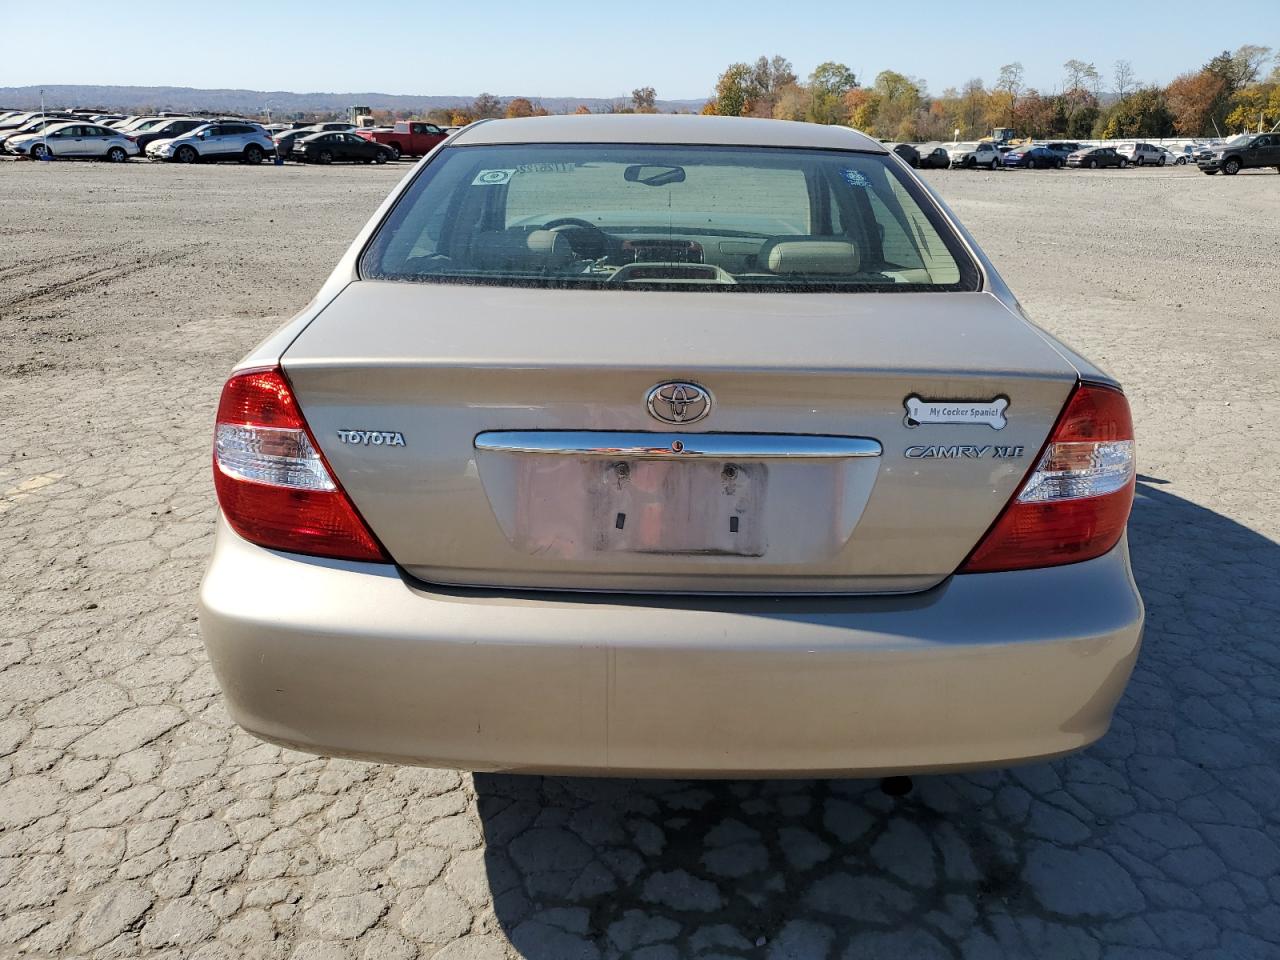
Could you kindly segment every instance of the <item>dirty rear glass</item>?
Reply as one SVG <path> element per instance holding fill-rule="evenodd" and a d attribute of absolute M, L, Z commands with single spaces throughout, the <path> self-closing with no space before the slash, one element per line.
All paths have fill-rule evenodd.
<path fill-rule="evenodd" d="M 366 279 L 620 289 L 774 290 L 791 292 L 977 290 L 978 270 L 922 191 L 885 156 L 850 152 L 769 148 L 592 144 L 529 144 L 514 146 L 453 146 L 436 155 L 411 184 L 376 233 L 360 262 Z"/>

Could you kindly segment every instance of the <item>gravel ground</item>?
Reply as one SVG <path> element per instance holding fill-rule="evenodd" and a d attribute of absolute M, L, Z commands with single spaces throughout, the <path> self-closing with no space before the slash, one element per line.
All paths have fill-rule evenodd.
<path fill-rule="evenodd" d="M 891 801 L 870 781 L 683 783 L 482 776 L 318 759 L 259 743 L 229 725 L 195 628 L 195 593 L 213 526 L 208 444 L 217 389 L 231 363 L 311 295 L 351 237 L 404 169 L 1 163 L 0 180 L 0 956 L 306 958 L 313 960 L 667 958 L 1259 958 L 1280 956 L 1280 651 L 1275 642 L 1280 571 L 1280 178 L 1273 172 L 1209 178 L 1187 169 L 929 174 L 1042 324 L 1118 374 L 1134 400 L 1142 476 L 1130 539 L 1149 618 L 1144 652 L 1111 734 L 1080 756 L 1009 771 L 919 779 L 911 796 Z"/>

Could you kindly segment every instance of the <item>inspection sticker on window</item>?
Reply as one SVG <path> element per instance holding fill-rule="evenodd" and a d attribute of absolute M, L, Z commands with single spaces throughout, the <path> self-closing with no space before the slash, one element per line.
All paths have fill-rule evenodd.
<path fill-rule="evenodd" d="M 495 169 L 491 170 L 480 170 L 470 185 L 498 185 L 507 184 L 516 171 L 513 169 Z"/>
<path fill-rule="evenodd" d="M 866 188 L 870 186 L 870 182 L 861 172 L 854 169 L 844 168 L 841 172 L 843 179 L 851 186 L 855 187 Z"/>

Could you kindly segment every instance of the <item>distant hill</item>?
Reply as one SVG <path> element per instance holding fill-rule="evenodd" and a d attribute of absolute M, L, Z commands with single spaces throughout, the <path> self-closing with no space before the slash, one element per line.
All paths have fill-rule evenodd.
<path fill-rule="evenodd" d="M 394 95 L 374 92 L 348 93 L 270 91 L 151 86 L 47 85 L 43 87 L 45 108 L 100 108 L 106 111 L 137 112 L 143 109 L 159 111 L 199 111 L 242 114 L 259 114 L 269 108 L 273 115 L 286 116 L 295 113 L 344 113 L 350 105 L 362 105 L 381 110 L 423 113 L 433 109 L 463 106 L 473 102 L 474 96 L 452 95 Z M 525 96 L 553 112 L 571 112 L 583 104 L 593 111 L 607 108 L 612 103 L 630 102 L 629 96 L 613 98 L 585 97 L 542 97 L 520 94 L 500 97 L 504 102 L 516 96 Z M 39 109 L 41 86 L 0 87 L 0 108 Z M 655 105 L 662 112 L 699 111 L 707 100 L 658 100 Z"/>

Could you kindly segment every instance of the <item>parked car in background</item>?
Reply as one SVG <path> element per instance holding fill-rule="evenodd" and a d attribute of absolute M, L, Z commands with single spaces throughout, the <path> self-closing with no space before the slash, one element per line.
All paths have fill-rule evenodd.
<path fill-rule="evenodd" d="M 1199 169 L 1206 174 L 1213 175 L 1220 171 L 1225 175 L 1234 175 L 1243 169 L 1273 167 L 1280 173 L 1280 133 L 1242 134 L 1221 145 L 1203 152 L 1196 158 Z"/>
<path fill-rule="evenodd" d="M 1161 161 L 1159 165 L 1185 165 L 1189 160 L 1189 156 L 1184 153 L 1179 153 L 1167 147 L 1160 146 L 1161 154 Z"/>
<path fill-rule="evenodd" d="M 1073 152 L 1082 149 L 1082 144 L 1070 141 L 1051 141 L 1043 145 L 1045 148 L 1061 156 L 1064 161 Z"/>
<path fill-rule="evenodd" d="M 925 169 L 947 169 L 950 165 L 950 157 L 946 148 L 939 145 L 921 147 L 920 168 Z"/>
<path fill-rule="evenodd" d="M 288 158 L 296 141 L 302 138 L 321 132 L 313 127 L 293 127 L 275 133 L 272 137 L 276 153 L 279 157 Z"/>
<path fill-rule="evenodd" d="M 128 120 L 115 128 L 126 134 L 142 132 L 164 121 L 166 118 L 156 115 L 148 116 L 136 116 Z"/>
<path fill-rule="evenodd" d="M 1161 165 L 1165 164 L 1164 152 L 1158 147 L 1149 143 L 1138 142 L 1123 144 L 1116 148 L 1116 152 L 1123 157 L 1130 163 L 1136 166 L 1153 165 Z"/>
<path fill-rule="evenodd" d="M 175 138 L 192 131 L 206 124 L 207 120 L 191 117 L 166 118 L 154 124 L 148 125 L 143 130 L 127 132 L 126 136 L 133 140 L 143 152 L 152 143 L 158 140 Z"/>
<path fill-rule="evenodd" d="M 40 111 L 26 111 L 22 112 L 12 112 L 7 117 L 0 121 L 0 131 L 12 131 L 22 126 L 26 123 L 30 121 L 38 118 L 42 115 Z"/>
<path fill-rule="evenodd" d="M 1117 152 L 1113 147 L 1085 147 L 1070 154 L 1066 162 L 1068 167 L 1081 167 L 1091 169 L 1110 167 L 1124 168 L 1128 166 L 1128 159 Z"/>
<path fill-rule="evenodd" d="M 846 127 L 737 118 L 609 115 L 475 123 L 394 190 L 306 309 L 242 360 L 225 383 L 215 419 L 212 472 L 221 514 L 199 601 L 200 630 L 232 718 L 252 734 L 313 753 L 498 771 L 657 776 L 860 776 L 997 766 L 1078 751 L 1105 734 L 1138 654 L 1144 619 L 1124 537 L 1136 476 L 1129 402 L 1115 380 L 1032 324 L 983 252 L 885 146 Z M 655 312 L 679 337 L 654 336 Z"/>
<path fill-rule="evenodd" d="M 447 136 L 444 130 L 435 124 L 419 121 L 397 121 L 392 128 L 376 128 L 359 130 L 357 135 L 370 141 L 383 144 L 391 148 L 396 159 L 402 156 L 422 156 L 429 152 Z"/>
<path fill-rule="evenodd" d="M 913 168 L 918 168 L 920 165 L 920 154 L 916 147 L 910 144 L 900 143 L 892 146 L 892 151 L 900 157 Z"/>
<path fill-rule="evenodd" d="M 964 142 L 951 144 L 948 148 L 951 167 L 970 168 L 982 166 L 994 171 L 1000 163 L 1000 155 L 994 144 L 988 140 L 978 142 Z"/>
<path fill-rule="evenodd" d="M 1059 168 L 1065 165 L 1065 159 L 1058 153 L 1042 146 L 1033 147 L 1018 147 L 1002 156 L 1002 162 L 1005 167 L 1023 167 L 1028 169 L 1047 168 Z"/>
<path fill-rule="evenodd" d="M 398 158 L 390 146 L 374 142 L 350 132 L 320 132 L 309 134 L 294 141 L 291 154 L 293 159 L 323 164 L 338 162 L 382 163 Z"/>
<path fill-rule="evenodd" d="M 10 129 L 0 129 L 0 149 L 9 138 L 34 133 L 51 126 L 69 122 L 66 118 L 55 116 L 43 116 L 29 121 L 18 128 Z"/>
<path fill-rule="evenodd" d="M 926 145 L 920 148 L 920 160 L 919 165 L 921 169 L 947 169 L 950 165 L 950 158 L 946 148 L 940 145 Z"/>
<path fill-rule="evenodd" d="M 207 160 L 237 160 L 248 163 L 259 163 L 275 149 L 271 138 L 259 124 L 246 121 L 219 121 L 204 124 L 178 137 L 153 141 L 146 149 L 146 156 L 151 159 L 191 163 Z"/>
<path fill-rule="evenodd" d="M 73 121 L 49 126 L 38 132 L 11 138 L 6 143 L 6 151 L 22 156 L 29 156 L 35 159 L 56 158 L 99 158 L 121 163 L 139 154 L 138 146 L 120 132 L 104 126 Z"/>

